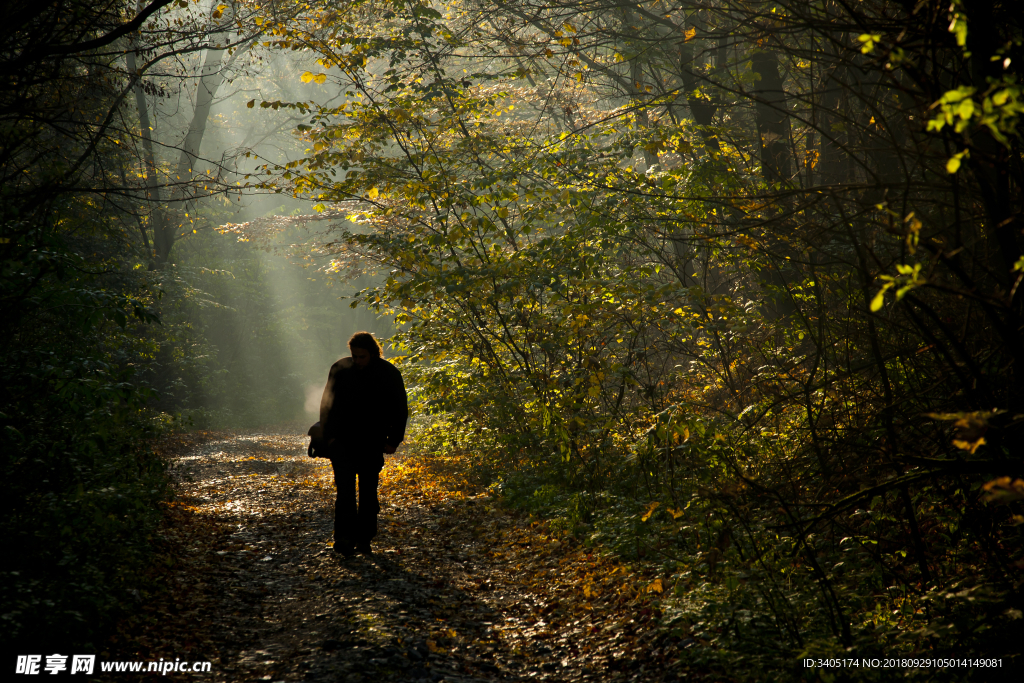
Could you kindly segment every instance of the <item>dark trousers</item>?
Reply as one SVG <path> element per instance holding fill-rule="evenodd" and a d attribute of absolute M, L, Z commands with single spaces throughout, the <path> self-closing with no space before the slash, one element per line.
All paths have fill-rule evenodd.
<path fill-rule="evenodd" d="M 356 468 L 340 459 L 331 458 L 337 492 L 334 522 L 334 535 L 336 548 L 339 544 L 351 548 L 358 544 L 368 543 L 376 536 L 378 528 L 378 514 L 380 510 L 377 490 L 379 481 L 380 468 L 373 466 Z M 358 478 L 358 502 L 356 496 L 356 488 Z"/>

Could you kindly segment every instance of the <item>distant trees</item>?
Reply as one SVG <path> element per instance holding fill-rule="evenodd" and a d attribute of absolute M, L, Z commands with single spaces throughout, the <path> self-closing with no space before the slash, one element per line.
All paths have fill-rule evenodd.
<path fill-rule="evenodd" d="M 194 170 L 211 101 L 224 74 L 221 55 L 239 44 L 230 42 L 226 28 L 244 26 L 234 10 L 225 16 L 226 5 L 214 5 L 207 21 L 193 15 L 185 2 L 182 9 L 168 12 L 169 0 L 158 0 L 149 4 L 120 3 L 97 8 L 73 1 L 44 8 L 14 5 L 10 23 L 3 28 L 8 49 L 2 67 L 7 78 L 4 94 L 3 188 L 31 210 L 46 211 L 47 202 L 57 196 L 90 194 L 116 198 L 121 209 L 138 214 L 137 207 L 174 198 L 179 202 L 193 194 L 197 182 L 224 191 L 225 183 Z M 207 51 L 189 132 L 182 141 L 173 181 L 155 179 L 153 118 L 146 101 L 145 91 L 157 92 L 146 79 L 147 72 L 171 56 L 180 62 L 190 54 Z M 158 209 L 150 226 L 144 211 L 133 223 L 155 266 L 165 262 L 177 233 L 163 219 L 168 207 Z M 121 167 L 101 162 L 115 150 Z M 147 178 L 147 193 L 139 193 L 139 177 Z M 172 196 L 159 196 L 166 187 Z M 250 38 L 243 34 L 242 45 Z"/>
<path fill-rule="evenodd" d="M 148 227 L 152 235 L 151 246 L 148 232 L 144 230 L 143 238 L 152 254 L 152 267 L 161 268 L 168 263 L 175 242 L 192 232 L 198 199 L 224 193 L 233 188 L 232 158 L 223 155 L 218 160 L 201 158 L 200 149 L 218 92 L 230 75 L 237 75 L 236 62 L 244 57 L 261 31 L 247 22 L 249 11 L 242 3 L 232 1 L 191 10 L 186 4 L 181 12 L 171 13 L 148 26 L 145 33 L 134 36 L 125 55 L 125 64 L 132 80 L 139 125 L 137 139 L 141 144 L 140 159 L 146 184 L 146 200 L 150 207 Z M 184 93 L 190 96 L 191 111 L 187 116 L 184 132 L 173 131 L 155 134 L 159 108 L 150 104 L 146 95 L 147 83 L 154 94 L 165 95 L 151 80 L 154 71 L 168 76 L 166 63 L 174 59 L 173 78 L 183 85 L 195 78 L 194 92 L 182 88 L 175 94 L 180 102 Z M 166 168 L 161 168 L 157 160 L 156 145 L 166 150 Z M 195 63 L 195 75 L 188 73 L 188 57 Z M 163 121 L 165 126 L 182 116 Z"/>
<path fill-rule="evenodd" d="M 175 243 L 196 230 L 197 199 L 239 188 L 230 153 L 205 162 L 200 146 L 218 81 L 239 65 L 231 58 L 253 42 L 241 6 L 166 1 L 93 3 L 64 0 L 50 4 L 7 3 L 0 31 L 0 338 L 0 461 L 4 470 L 2 531 L 6 551 L 0 567 L 0 628 L 7 646 L 36 645 L 44 640 L 58 650 L 92 643 L 148 590 L 143 573 L 154 553 L 152 536 L 170 492 L 163 464 L 152 453 L 150 440 L 185 408 L 206 407 L 204 392 L 223 395 L 224 370 L 210 355 L 209 334 L 180 310 L 223 305 L 205 298 L 196 285 L 218 276 L 198 268 L 175 270 L 171 257 Z M 290 377 L 285 353 L 268 341 L 258 352 L 274 351 L 275 360 L 245 386 L 253 389 L 233 406 L 243 418 L 292 416 L 302 411 L 302 380 Z M 196 62 L 200 90 L 196 106 L 179 107 L 187 121 L 177 138 L 171 131 L 178 121 L 151 104 L 174 93 L 188 103 L 191 62 Z M 163 79 L 179 74 L 185 86 L 169 93 L 152 75 L 163 68 Z M 280 321 L 257 309 L 249 326 L 267 331 Z M 252 300 L 266 301 L 266 281 L 254 277 Z M 164 68 L 172 60 L 181 73 Z"/>
<path fill-rule="evenodd" d="M 364 292 L 363 303 L 396 313 L 408 352 L 422 364 L 423 399 L 447 425 L 438 443 L 477 445 L 499 472 L 538 470 L 570 491 L 630 491 L 637 501 L 663 501 L 675 510 L 646 551 L 673 565 L 679 590 L 699 574 L 715 606 L 680 616 L 680 624 L 718 624 L 726 650 L 745 658 L 898 646 L 917 653 L 951 647 L 1010 655 L 1013 639 L 975 637 L 987 628 L 1009 629 L 1019 602 L 1014 576 L 1024 551 L 1018 529 L 1021 465 L 1021 278 L 1020 19 L 1009 4 L 994 2 L 721 2 L 697 3 L 468 2 L 442 8 L 400 1 L 308 12 L 278 34 L 282 44 L 314 50 L 321 62 L 304 77 L 351 94 L 340 106 L 287 103 L 311 114 L 298 131 L 310 144 L 306 158 L 278 166 L 269 186 L 328 203 L 356 201 L 367 233 L 339 233 L 341 266 L 354 258 L 377 260 L 392 272 L 385 286 Z M 627 514 L 591 494 L 565 508 L 571 523 Z M 954 586 L 988 597 L 971 603 L 949 593 Z"/>

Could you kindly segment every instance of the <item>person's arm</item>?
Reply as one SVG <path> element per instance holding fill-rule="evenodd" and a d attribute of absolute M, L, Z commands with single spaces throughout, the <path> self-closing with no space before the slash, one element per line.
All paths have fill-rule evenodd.
<path fill-rule="evenodd" d="M 332 410 L 339 401 L 339 392 L 344 392 L 346 388 L 345 371 L 352 367 L 352 360 L 349 356 L 334 362 L 330 370 L 328 380 L 321 399 L 320 410 L 320 422 L 322 426 L 324 442 L 328 445 L 336 438 L 335 432 L 338 428 L 339 416 L 335 413 L 333 421 L 331 418 Z"/>
<path fill-rule="evenodd" d="M 331 367 L 326 385 L 321 398 L 319 414 L 319 424 L 321 425 L 322 435 L 325 445 L 333 438 L 329 432 L 329 416 L 334 400 L 334 387 L 338 368 L 338 364 L 336 363 Z"/>
<path fill-rule="evenodd" d="M 392 454 L 396 451 L 399 444 L 403 441 L 408 415 L 408 403 L 407 394 L 402 376 L 399 370 L 391 365 L 391 379 L 388 398 L 388 426 L 385 450 L 386 454 Z"/>

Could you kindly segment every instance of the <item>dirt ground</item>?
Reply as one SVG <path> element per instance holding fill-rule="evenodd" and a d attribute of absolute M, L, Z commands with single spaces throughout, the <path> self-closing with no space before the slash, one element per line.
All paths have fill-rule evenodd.
<path fill-rule="evenodd" d="M 661 583 L 657 576 L 642 576 L 572 541 L 550 537 L 544 525 L 507 510 L 484 493 L 437 485 L 428 469 L 413 467 L 401 452 L 390 458 L 382 474 L 380 531 L 371 556 L 336 557 L 331 548 L 334 490 L 329 461 L 307 458 L 302 435 L 269 433 L 211 435 L 179 449 L 172 459 L 179 495 L 162 538 L 174 559 L 160 576 L 162 595 L 144 597 L 140 616 L 128 621 L 110 647 L 110 659 L 211 661 L 210 674 L 110 674 L 109 680 L 182 678 L 216 681 L 558 681 L 670 681 L 701 678 L 678 667 L 677 652 L 691 643 L 655 629 Z"/>

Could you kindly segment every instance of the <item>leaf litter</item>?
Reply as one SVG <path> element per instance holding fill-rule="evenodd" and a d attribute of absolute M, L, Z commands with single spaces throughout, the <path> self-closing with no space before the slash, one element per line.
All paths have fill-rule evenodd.
<path fill-rule="evenodd" d="M 203 433 L 165 447 L 177 484 L 178 498 L 169 508 L 159 543 L 163 560 L 154 571 L 160 590 L 141 596 L 136 614 L 126 620 L 101 655 L 109 659 L 211 661 L 212 672 L 187 676 L 208 681 L 397 681 L 401 682 L 542 681 L 670 681 L 706 678 L 681 666 L 677 653 L 694 642 L 658 628 L 659 599 L 667 583 L 567 539 L 555 538 L 545 525 L 502 507 L 496 499 L 423 456 L 390 456 L 381 477 L 380 529 L 372 556 L 336 557 L 331 548 L 334 492 L 330 462 L 305 456 L 305 437 L 294 434 Z"/>

